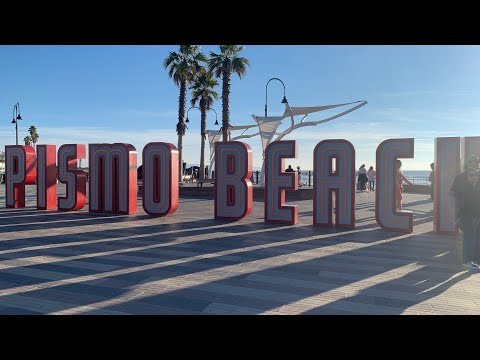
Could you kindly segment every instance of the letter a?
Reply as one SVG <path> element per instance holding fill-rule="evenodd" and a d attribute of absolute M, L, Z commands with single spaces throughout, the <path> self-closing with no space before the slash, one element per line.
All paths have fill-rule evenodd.
<path fill-rule="evenodd" d="M 349 142 L 345 140 L 325 140 L 317 144 L 314 151 L 314 191 L 313 214 L 313 222 L 315 226 L 329 227 L 333 227 L 332 216 L 332 196 L 335 192 L 335 226 L 341 228 L 355 228 L 355 151 L 353 145 Z M 334 160 L 335 166 L 332 165 Z"/>

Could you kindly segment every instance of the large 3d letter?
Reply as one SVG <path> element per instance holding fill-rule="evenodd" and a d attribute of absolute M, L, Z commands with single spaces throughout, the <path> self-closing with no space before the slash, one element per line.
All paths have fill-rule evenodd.
<path fill-rule="evenodd" d="M 142 160 L 143 168 L 143 187 L 142 189 L 143 207 L 146 213 L 156 216 L 164 216 L 175 212 L 178 208 L 179 196 L 178 173 L 178 149 L 173 145 L 168 143 L 154 142 L 146 145 L 143 150 Z"/>
<path fill-rule="evenodd" d="M 465 137 L 461 139 L 461 171 L 465 170 L 464 169 L 464 162 L 468 157 L 472 155 L 476 155 L 480 157 L 480 136 L 475 136 L 477 137 Z"/>
<path fill-rule="evenodd" d="M 376 206 L 375 208 L 376 220 L 379 226 L 388 231 L 413 232 L 413 216 L 411 211 L 400 211 L 396 209 L 396 163 L 398 158 L 413 158 L 414 154 L 414 138 L 405 138 L 403 139 L 389 139 L 382 142 L 378 147 L 376 153 L 376 164 L 377 168 L 376 177 Z"/>
<path fill-rule="evenodd" d="M 435 139 L 435 148 L 434 161 L 435 165 L 434 180 L 434 230 L 436 233 L 451 234 L 456 234 L 457 230 L 455 224 L 455 197 L 450 194 L 450 190 L 456 176 L 460 171 L 460 137 L 443 137 Z"/>
<path fill-rule="evenodd" d="M 6 162 L 6 179 L 5 183 L 6 189 L 6 208 L 21 208 L 25 207 L 25 185 L 34 184 L 36 177 L 36 158 L 34 148 L 30 146 L 16 145 L 6 146 L 6 152 L 5 156 Z"/>
<path fill-rule="evenodd" d="M 215 142 L 215 166 L 214 215 L 215 219 L 232 220 L 238 220 L 250 214 L 252 210 L 253 192 L 252 184 L 250 180 L 252 173 L 252 151 L 249 145 L 241 142 L 233 141 L 228 142 Z"/>
<path fill-rule="evenodd" d="M 37 209 L 44 210 L 57 209 L 56 198 L 57 193 L 56 188 L 56 178 L 57 174 L 56 159 L 56 145 L 37 145 L 36 149 L 37 151 Z"/>
<path fill-rule="evenodd" d="M 86 200 L 86 173 L 82 170 L 77 170 L 77 160 L 86 157 L 86 144 L 63 144 L 58 151 L 58 177 L 60 182 L 66 184 L 66 197 L 58 197 L 58 210 L 63 211 L 79 210 L 85 206 Z"/>
<path fill-rule="evenodd" d="M 89 144 L 89 212 L 95 212 L 108 213 L 131 214 L 137 213 L 137 154 L 136 150 L 132 145 L 115 143 L 116 144 Z"/>
<path fill-rule="evenodd" d="M 313 222 L 315 226 L 333 226 L 332 217 L 332 196 L 335 192 L 335 226 L 345 228 L 355 228 L 355 151 L 353 145 L 349 142 L 345 140 L 325 140 L 317 144 L 314 151 L 314 191 L 313 214 Z M 336 166 L 331 166 L 334 160 Z"/>
<path fill-rule="evenodd" d="M 298 206 L 285 206 L 285 190 L 298 190 L 298 172 L 287 173 L 283 172 L 284 164 L 284 158 L 297 158 L 298 152 L 296 141 L 292 140 L 290 141 L 275 141 L 269 144 L 265 151 L 265 170 L 264 221 L 270 223 L 297 224 L 298 220 Z"/>

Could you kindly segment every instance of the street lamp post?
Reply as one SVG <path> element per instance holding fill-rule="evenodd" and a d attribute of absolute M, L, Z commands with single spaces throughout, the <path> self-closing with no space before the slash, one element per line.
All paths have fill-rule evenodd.
<path fill-rule="evenodd" d="M 208 109 L 213 111 L 214 111 L 214 112 L 216 116 L 216 120 L 215 125 L 219 125 L 218 120 L 218 116 L 216 111 L 212 108 Z"/>
<path fill-rule="evenodd" d="M 288 102 L 286 96 L 286 89 L 284 84 L 283 81 L 278 78 L 274 78 L 276 77 L 269 79 L 266 85 L 266 92 L 265 109 L 265 117 L 267 117 L 268 116 L 267 111 L 267 96 L 268 84 L 273 80 L 277 80 L 281 82 L 283 86 L 284 90 L 284 96 L 281 102 L 283 104 L 289 103 Z"/>
<path fill-rule="evenodd" d="M 22 120 L 20 113 L 20 106 L 18 102 L 14 105 L 13 112 L 13 118 L 11 123 L 13 123 L 15 124 L 16 136 L 16 145 L 18 145 L 18 120 Z"/>
<path fill-rule="evenodd" d="M 201 111 L 201 109 L 199 107 L 193 106 L 191 107 L 187 110 L 187 118 L 185 122 L 188 123 L 189 123 L 188 115 L 189 111 L 193 108 L 195 108 Z M 216 111 L 212 108 L 211 108 L 207 110 L 211 110 L 214 111 L 214 112 L 216 116 L 216 120 L 215 125 L 219 125 L 218 120 L 218 115 Z"/>
<path fill-rule="evenodd" d="M 199 107 L 193 106 L 191 106 L 187 111 L 187 117 L 185 122 L 188 123 L 189 123 L 188 115 L 189 111 L 193 108 L 195 108 L 201 111 Z"/>

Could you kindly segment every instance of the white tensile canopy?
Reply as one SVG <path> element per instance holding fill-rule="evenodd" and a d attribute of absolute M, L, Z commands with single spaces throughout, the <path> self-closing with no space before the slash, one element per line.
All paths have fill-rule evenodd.
<path fill-rule="evenodd" d="M 357 109 L 367 104 L 367 101 L 362 100 L 348 103 L 311 107 L 290 107 L 288 103 L 285 104 L 286 108 L 283 116 L 264 117 L 253 115 L 252 116 L 259 126 L 262 144 L 263 155 L 267 146 L 273 141 L 278 141 L 294 130 L 306 126 L 313 126 L 333 120 Z M 348 105 L 355 105 L 347 110 L 327 118 L 316 121 L 304 121 L 310 114 L 319 112 L 339 107 L 347 106 Z M 278 133 L 276 131 L 278 127 L 286 117 L 290 117 L 291 121 L 291 126 L 282 132 Z M 264 163 L 262 163 L 262 168 L 260 176 L 260 184 L 264 186 Z M 303 115 L 299 122 L 295 124 L 294 116 Z M 274 135 L 278 136 L 273 140 Z"/>
<path fill-rule="evenodd" d="M 230 141 L 238 140 L 244 138 L 249 138 L 260 134 L 263 152 L 263 157 L 266 147 L 273 141 L 278 141 L 294 130 L 306 126 L 315 126 L 333 120 L 349 113 L 367 104 L 367 101 L 362 100 L 360 101 L 330 105 L 310 107 L 290 107 L 288 103 L 285 104 L 285 113 L 281 116 L 261 116 L 251 115 L 258 125 L 251 125 L 229 126 L 229 137 Z M 214 143 L 221 139 L 222 133 L 217 130 L 206 130 L 209 137 L 210 151 L 210 158 L 209 177 L 211 177 L 213 168 L 215 162 Z M 346 110 L 335 115 L 316 121 L 304 121 L 309 115 L 315 113 L 340 107 L 348 106 L 353 105 Z M 281 132 L 276 132 L 284 119 L 290 117 L 291 123 L 290 127 Z M 262 163 L 262 169 L 260 177 L 260 184 L 264 186 L 264 163 Z M 245 134 L 248 130 L 258 126 L 259 132 L 252 134 Z M 231 137 L 231 131 L 243 130 L 242 134 L 235 137 Z M 302 116 L 299 122 L 295 123 L 295 116 Z"/>

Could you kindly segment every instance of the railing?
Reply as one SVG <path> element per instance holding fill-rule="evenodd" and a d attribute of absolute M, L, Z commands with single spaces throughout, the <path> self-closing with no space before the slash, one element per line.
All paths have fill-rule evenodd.
<path fill-rule="evenodd" d="M 308 171 L 308 182 L 306 177 L 307 171 L 304 171 L 299 173 L 302 177 L 301 176 L 300 183 L 304 186 L 312 186 L 313 182 L 313 175 L 312 171 Z M 258 171 L 253 171 L 253 173 L 251 179 L 252 184 L 259 184 L 259 179 L 260 171 L 256 170 Z"/>
<path fill-rule="evenodd" d="M 428 177 L 410 177 L 406 176 L 407 179 L 415 185 L 430 185 L 430 181 L 428 181 Z"/>
<path fill-rule="evenodd" d="M 307 175 L 307 171 L 305 171 L 301 172 L 302 175 L 301 182 L 303 186 L 309 186 L 309 187 L 313 186 L 313 173 L 312 171 L 308 171 L 308 178 Z M 428 181 L 428 177 L 412 177 L 406 176 L 407 179 L 415 185 L 430 185 L 430 181 Z M 259 177 L 260 171 L 256 170 L 258 171 L 253 171 L 253 174 L 251 180 L 253 185 L 254 184 L 259 184 Z"/>

